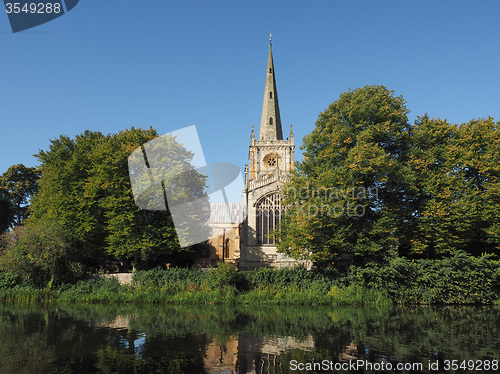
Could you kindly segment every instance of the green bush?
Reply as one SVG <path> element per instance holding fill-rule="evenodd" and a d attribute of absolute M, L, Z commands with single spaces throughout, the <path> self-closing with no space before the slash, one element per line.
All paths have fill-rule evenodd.
<path fill-rule="evenodd" d="M 385 265 L 373 265 L 362 268 L 352 267 L 346 278 L 353 284 L 358 284 L 365 287 L 381 290 L 385 290 L 394 302 L 399 303 L 434 304 L 438 303 L 447 304 L 459 304 L 492 303 L 500 296 L 500 262 L 494 260 L 492 255 L 486 254 L 480 257 L 473 257 L 462 251 L 456 251 L 453 257 L 437 260 L 411 260 L 403 258 L 393 258 Z"/>
<path fill-rule="evenodd" d="M 15 286 L 20 283 L 20 278 L 15 275 L 10 273 L 2 272 L 0 270 L 0 290 L 11 288 Z"/>
<path fill-rule="evenodd" d="M 29 279 L 38 287 L 50 287 L 65 282 L 73 282 L 84 274 L 78 259 L 79 254 L 75 244 L 75 240 L 70 232 L 61 226 L 57 220 L 51 219 L 43 219 L 34 224 L 28 225 L 20 237 L 12 247 L 8 248 L 0 263 L 2 269 L 22 279 Z"/>
<path fill-rule="evenodd" d="M 61 286 L 58 290 L 58 299 L 61 301 L 76 302 L 100 302 L 123 301 L 126 294 L 126 288 L 120 285 L 117 279 L 113 278 L 108 279 L 96 279 L 82 280 L 73 285 L 67 284 Z"/>
<path fill-rule="evenodd" d="M 236 281 L 237 280 L 235 267 L 229 264 L 223 263 L 219 263 L 217 268 L 211 269 L 206 274 L 203 284 L 206 287 L 211 290 L 221 290 L 228 287 L 235 287 Z"/>
<path fill-rule="evenodd" d="M 315 290 L 318 292 L 326 293 L 331 286 L 333 281 L 330 277 L 331 274 L 325 275 L 325 273 L 315 270 L 308 271 L 303 266 L 297 266 L 293 268 L 282 268 L 278 269 L 266 268 L 260 268 L 245 272 L 245 277 L 249 288 L 255 288 L 271 286 L 281 288 L 293 286 L 300 290 L 302 289 Z"/>
<path fill-rule="evenodd" d="M 276 269 L 264 268 L 239 272 L 231 265 L 221 264 L 216 268 L 206 271 L 177 268 L 162 270 L 141 271 L 134 274 L 132 286 L 121 286 L 116 279 L 95 279 L 80 281 L 75 284 L 63 284 L 52 289 L 36 287 L 31 281 L 6 272 L 0 272 L 0 301 L 15 302 L 36 302 L 51 301 L 97 303 L 119 302 L 154 303 L 233 304 L 289 305 L 385 305 L 391 302 L 419 304 L 486 304 L 500 301 L 500 261 L 496 261 L 491 254 L 475 258 L 459 250 L 453 257 L 437 260 L 411 260 L 404 258 L 393 258 L 383 265 L 369 264 L 362 268 L 353 266 L 343 273 L 333 270 L 316 270 L 308 271 L 301 267 Z"/>

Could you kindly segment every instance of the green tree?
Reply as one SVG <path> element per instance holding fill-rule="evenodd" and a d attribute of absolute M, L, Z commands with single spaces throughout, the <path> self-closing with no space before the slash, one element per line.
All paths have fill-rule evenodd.
<path fill-rule="evenodd" d="M 138 208 L 134 200 L 129 177 L 128 156 L 138 147 L 157 137 L 156 131 L 151 129 L 145 130 L 132 128 L 117 134 L 104 135 L 99 132 L 86 131 L 74 139 L 64 136 L 52 141 L 49 151 L 40 151 L 37 156 L 41 164 L 40 190 L 33 198 L 31 221 L 35 222 L 46 217 L 57 219 L 67 228 L 73 232 L 84 252 L 85 262 L 97 266 L 107 259 L 120 260 L 141 267 L 153 266 L 167 262 L 173 262 L 181 256 L 196 256 L 196 248 L 180 248 L 173 223 L 169 212 L 144 210 Z M 170 149 L 163 151 L 170 156 L 170 164 L 181 163 L 189 163 L 193 155 L 176 142 L 172 140 Z M 193 173 L 191 182 L 193 188 L 197 188 L 203 196 L 204 177 L 197 173 Z"/>
<path fill-rule="evenodd" d="M 460 248 L 478 256 L 484 252 L 493 252 L 500 243 L 498 232 L 500 200 L 500 157 L 498 151 L 500 147 L 500 132 L 497 125 L 491 118 L 471 121 L 460 126 L 449 124 L 445 121 L 425 116 L 418 118 L 412 130 L 410 165 L 416 177 L 415 185 L 418 189 L 418 203 L 414 214 L 418 217 L 415 234 L 412 240 L 411 253 L 432 257 L 450 254 Z"/>
<path fill-rule="evenodd" d="M 24 221 L 28 216 L 28 207 L 31 197 L 35 194 L 38 189 L 38 180 L 40 173 L 35 167 L 27 167 L 22 164 L 18 164 L 10 167 L 5 173 L 0 176 L 0 188 L 3 192 L 2 197 L 10 202 L 9 204 L 1 207 L 3 212 L 7 212 L 7 206 L 10 205 L 10 213 L 9 226 L 19 226 L 23 225 Z"/>
<path fill-rule="evenodd" d="M 77 278 L 82 276 L 83 267 L 80 261 L 80 251 L 71 232 L 63 227 L 60 222 L 54 219 L 45 218 L 26 226 L 24 231 L 12 246 L 8 247 L 0 263 L 1 269 L 24 279 L 30 279 L 34 285 L 41 287 L 48 286 L 49 288 L 54 284 L 58 284 L 62 282 L 73 281 Z"/>
<path fill-rule="evenodd" d="M 454 149 L 455 158 L 459 161 L 457 167 L 462 178 L 464 187 L 463 205 L 455 210 L 455 215 L 462 217 L 467 225 L 464 236 L 466 242 L 465 249 L 475 255 L 500 249 L 500 128 L 499 123 L 495 123 L 491 117 L 486 119 L 475 119 L 459 126 L 459 139 Z"/>
<path fill-rule="evenodd" d="M 472 120 L 461 125 L 450 124 L 444 120 L 430 118 L 426 115 L 417 118 L 414 125 L 408 125 L 404 100 L 382 86 L 367 86 L 344 94 L 320 115 L 313 132 L 304 139 L 304 161 L 297 164 L 296 171 L 284 191 L 287 213 L 278 233 L 281 237 L 280 249 L 296 257 L 308 257 L 315 260 L 335 260 L 342 253 L 350 253 L 362 261 L 380 260 L 393 255 L 436 258 L 453 255 L 456 250 L 463 250 L 473 255 L 498 252 L 500 246 L 500 128 L 492 118 Z"/>
<path fill-rule="evenodd" d="M 406 166 L 407 148 L 408 110 L 402 97 L 397 97 L 384 86 L 366 86 L 346 93 L 320 114 L 312 133 L 304 138 L 304 160 L 297 164 L 295 172 L 285 190 L 285 204 L 289 207 L 282 225 L 280 248 L 295 257 L 308 256 L 315 260 L 333 260 L 346 251 L 365 261 L 396 255 L 400 249 L 410 245 L 406 232 L 411 220 L 412 199 L 412 171 Z"/>

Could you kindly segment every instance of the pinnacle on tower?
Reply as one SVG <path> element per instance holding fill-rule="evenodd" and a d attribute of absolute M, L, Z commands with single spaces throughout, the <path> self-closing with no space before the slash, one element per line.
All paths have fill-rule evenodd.
<path fill-rule="evenodd" d="M 272 53 L 271 35 L 270 34 L 269 47 L 269 55 L 266 76 L 266 80 L 263 104 L 259 141 L 268 141 L 283 140 L 281 122 L 275 76 Z"/>

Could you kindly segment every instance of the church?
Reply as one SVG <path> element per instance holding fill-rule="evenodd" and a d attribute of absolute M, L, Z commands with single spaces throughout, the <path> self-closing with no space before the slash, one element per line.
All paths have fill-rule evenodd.
<path fill-rule="evenodd" d="M 202 264 L 213 266 L 220 261 L 235 264 L 239 269 L 250 269 L 258 267 L 290 267 L 300 263 L 286 255 L 278 252 L 275 239 L 270 234 L 277 228 L 284 213 L 284 208 L 281 203 L 281 190 L 288 179 L 289 174 L 294 168 L 294 137 L 291 125 L 289 137 L 284 140 L 280 114 L 275 72 L 273 60 L 271 38 L 270 40 L 261 121 L 259 132 L 257 137 L 252 126 L 250 135 L 249 164 L 245 166 L 243 201 L 239 203 L 230 203 L 230 209 L 225 208 L 223 203 L 211 203 L 211 214 L 209 224 L 212 231 L 212 237 L 209 241 L 209 256 Z"/>

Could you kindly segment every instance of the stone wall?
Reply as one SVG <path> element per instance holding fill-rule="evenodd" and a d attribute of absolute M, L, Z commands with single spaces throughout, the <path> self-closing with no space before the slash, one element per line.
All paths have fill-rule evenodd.
<path fill-rule="evenodd" d="M 241 237 L 239 224 L 227 223 L 217 223 L 215 224 L 211 224 L 212 232 L 212 236 L 208 242 L 208 257 L 198 260 L 197 267 L 210 267 L 208 266 L 216 267 L 218 262 L 226 262 L 238 265 L 240 257 L 240 243 Z"/>
<path fill-rule="evenodd" d="M 112 274 L 97 274 L 93 277 L 96 279 L 108 279 L 113 278 L 117 279 L 120 284 L 123 285 L 129 285 L 132 283 L 132 279 L 133 273 L 114 273 Z"/>

